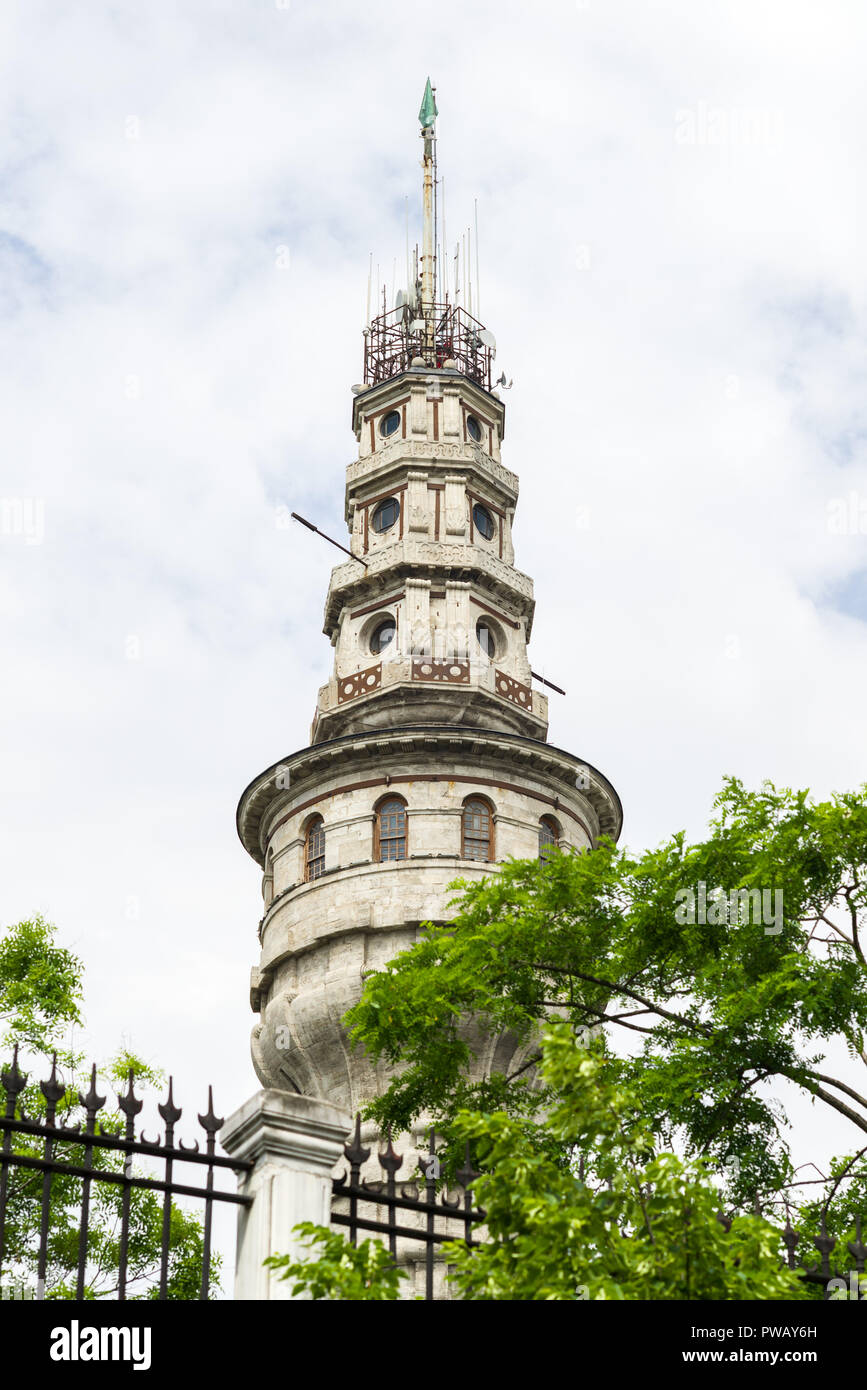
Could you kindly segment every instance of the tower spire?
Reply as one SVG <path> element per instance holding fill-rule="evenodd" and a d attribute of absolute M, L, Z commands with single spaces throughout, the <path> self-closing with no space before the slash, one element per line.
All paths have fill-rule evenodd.
<path fill-rule="evenodd" d="M 419 115 L 421 133 L 424 143 L 423 166 L 423 240 L 421 288 L 422 314 L 425 324 L 425 355 L 429 363 L 433 363 L 435 330 L 434 323 L 435 243 L 434 217 L 435 155 L 435 123 L 438 112 L 431 83 L 428 76 Z"/>

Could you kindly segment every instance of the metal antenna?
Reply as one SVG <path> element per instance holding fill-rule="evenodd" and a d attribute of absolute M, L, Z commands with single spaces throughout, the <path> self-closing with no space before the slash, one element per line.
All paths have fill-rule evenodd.
<path fill-rule="evenodd" d="M 371 251 L 370 255 L 368 279 L 367 282 L 367 297 L 366 326 L 369 328 L 371 320 L 371 289 L 373 258 L 373 252 Z"/>
<path fill-rule="evenodd" d="M 445 206 L 445 180 L 443 175 L 441 182 L 441 190 L 442 212 L 441 222 L 442 226 L 442 240 L 441 247 L 443 259 L 442 276 L 444 297 L 447 301 L 448 293 L 447 268 L 446 260 L 447 254 L 446 221 Z"/>
<path fill-rule="evenodd" d="M 408 194 L 405 198 L 405 247 L 406 269 L 406 290 L 409 297 L 411 293 L 410 278 L 409 232 L 409 201 Z"/>
<path fill-rule="evenodd" d="M 472 271 L 472 249 L 471 230 L 468 226 L 467 231 L 467 274 L 468 296 L 468 311 L 471 316 L 473 312 L 472 289 L 471 273 Z"/>
<path fill-rule="evenodd" d="M 476 276 L 476 312 L 477 316 L 481 321 L 480 289 L 479 266 L 478 214 L 478 199 L 474 198 L 475 233 Z"/>

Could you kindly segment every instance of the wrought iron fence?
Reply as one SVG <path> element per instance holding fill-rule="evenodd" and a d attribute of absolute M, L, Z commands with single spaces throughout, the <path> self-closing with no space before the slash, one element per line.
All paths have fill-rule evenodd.
<path fill-rule="evenodd" d="M 356 1245 L 359 1230 L 387 1237 L 392 1260 L 397 1260 L 399 1238 L 405 1255 L 407 1242 L 423 1246 L 425 1262 L 425 1301 L 434 1300 L 435 1249 L 444 1242 L 462 1239 L 468 1247 L 480 1243 L 472 1238 L 472 1226 L 484 1219 L 485 1212 L 472 1206 L 471 1187 L 479 1174 L 471 1166 L 468 1144 L 463 1167 L 454 1175 L 461 1194 L 451 1199 L 446 1189 L 437 1192 L 439 1169 L 435 1132 L 430 1130 L 428 1156 L 418 1155 L 416 1164 L 407 1169 L 407 1180 L 398 1183 L 397 1175 L 404 1164 L 404 1156 L 396 1153 L 388 1136 L 385 1149 L 377 1154 L 379 1166 L 385 1177 L 381 1180 L 361 1179 L 361 1169 L 373 1152 L 361 1144 L 361 1116 L 357 1114 L 354 1135 L 343 1151 L 350 1169 L 332 1181 L 332 1203 L 331 1224 L 348 1228 L 351 1244 Z M 369 1216 L 359 1209 L 367 1204 L 385 1208 L 384 1219 Z M 398 1212 L 414 1213 L 420 1223 L 414 1226 L 398 1222 Z M 463 1232 L 450 1231 L 444 1228 L 457 1224 Z M 349 1208 L 343 1211 L 337 1203 L 345 1202 Z"/>
<path fill-rule="evenodd" d="M 116 1100 L 125 1120 L 113 1128 L 96 1122 L 107 1098 L 97 1094 L 95 1065 L 87 1094 L 78 1093 L 77 1100 L 84 1109 L 84 1124 L 66 1125 L 57 1121 L 58 1105 L 67 1098 L 67 1088 L 58 1077 L 55 1056 L 50 1077 L 39 1085 L 45 1103 L 44 1116 L 29 1120 L 21 1108 L 28 1077 L 19 1068 L 17 1047 L 11 1067 L 0 1071 L 0 1082 L 5 1092 L 5 1106 L 0 1125 L 0 1284 L 9 1250 L 7 1222 L 11 1204 L 31 1201 L 39 1204 L 36 1298 L 45 1298 L 54 1181 L 61 1176 L 81 1180 L 75 1298 L 84 1298 L 87 1285 L 92 1184 L 112 1184 L 121 1188 L 116 1298 L 127 1299 L 133 1190 L 163 1193 L 158 1282 L 153 1296 L 166 1300 L 168 1293 L 172 1198 L 179 1195 L 203 1201 L 203 1236 L 199 1299 L 209 1299 L 212 1273 L 212 1216 L 216 1201 L 248 1206 L 253 1199 L 215 1187 L 215 1173 L 220 1170 L 249 1171 L 253 1163 L 216 1154 L 216 1137 L 224 1121 L 215 1115 L 211 1086 L 207 1113 L 197 1116 L 206 1137 L 203 1152 L 198 1139 L 188 1146 L 174 1136 L 183 1111 L 175 1105 L 171 1078 L 166 1102 L 157 1107 L 165 1126 L 164 1137 L 148 1141 L 143 1131 L 135 1138 L 135 1121 L 145 1103 L 134 1094 L 134 1077 L 130 1071 L 126 1092 Z M 176 1164 L 191 1164 L 206 1168 L 204 1186 L 178 1181 L 174 1173 Z M 162 1178 L 133 1172 L 133 1155 L 141 1155 L 162 1165 Z M 123 1157 L 122 1167 L 107 1167 L 112 1155 Z"/>
<path fill-rule="evenodd" d="M 819 1263 L 811 1265 L 801 1263 L 800 1267 L 803 1271 L 800 1277 L 806 1282 L 825 1286 L 827 1298 L 829 1294 L 828 1286 L 831 1280 L 844 1280 L 853 1272 L 852 1268 L 844 1272 L 836 1266 L 832 1268 L 830 1258 L 837 1245 L 836 1238 L 828 1235 L 824 1212 L 820 1222 L 820 1234 L 814 1238 L 813 1243 L 820 1255 Z M 864 1274 L 867 1249 L 861 1237 L 861 1216 L 856 1214 L 854 1221 L 857 1240 L 848 1242 L 846 1247 L 854 1262 L 854 1272 L 857 1277 L 858 1301 L 867 1301 L 867 1293 L 860 1292 L 860 1276 Z M 788 1219 L 782 1235 L 787 1254 L 787 1262 L 790 1269 L 798 1268 L 796 1250 L 801 1238 L 791 1225 Z"/>
<path fill-rule="evenodd" d="M 361 1179 L 361 1170 L 373 1151 L 361 1144 L 360 1115 L 356 1115 L 355 1133 L 343 1150 L 349 1171 L 332 1181 L 332 1205 L 331 1224 L 348 1228 L 350 1241 L 356 1245 L 359 1230 L 387 1237 L 392 1259 L 398 1260 L 398 1237 L 405 1242 L 415 1243 L 424 1247 L 425 1265 L 425 1300 L 434 1300 L 435 1248 L 444 1242 L 462 1238 L 468 1248 L 481 1243 L 472 1236 L 472 1227 L 485 1219 L 484 1209 L 472 1207 L 471 1188 L 479 1173 L 472 1168 L 468 1144 L 463 1167 L 454 1175 L 462 1195 L 451 1200 L 446 1190 L 437 1195 L 435 1132 L 431 1129 L 428 1157 L 418 1155 L 416 1168 L 423 1181 L 423 1196 L 418 1181 L 398 1183 L 397 1176 L 405 1159 L 394 1151 L 390 1138 L 377 1156 L 384 1180 Z M 812 1239 L 820 1258 L 817 1262 L 799 1261 L 796 1252 L 802 1237 L 792 1226 L 787 1212 L 786 1226 L 779 1232 L 787 1264 L 804 1282 L 824 1287 L 826 1298 L 830 1297 L 829 1285 L 834 1279 L 852 1287 L 852 1274 L 855 1278 L 853 1297 L 867 1302 L 867 1291 L 862 1291 L 860 1281 L 867 1263 L 867 1246 L 862 1239 L 862 1217 L 854 1216 L 856 1239 L 845 1244 L 853 1263 L 844 1271 L 830 1261 L 838 1240 L 828 1234 L 824 1213 L 820 1219 L 820 1234 Z M 421 1226 L 398 1224 L 398 1211 L 408 1211 L 424 1219 Z M 360 1203 L 387 1209 L 382 1220 L 359 1212 Z M 438 1223 L 453 1225 L 457 1221 L 463 1226 L 462 1234 L 437 1228 Z M 728 1232 L 732 1224 L 732 1218 L 720 1212 L 717 1218 Z M 761 1216 L 763 1206 L 756 1200 L 755 1211 Z M 348 1209 L 344 1210 L 334 1205 L 342 1200 Z"/>
<path fill-rule="evenodd" d="M 120 1188 L 116 1298 L 128 1298 L 131 1227 L 134 1219 L 133 1192 L 139 1190 L 162 1194 L 158 1271 L 147 1295 L 164 1300 L 170 1295 L 169 1274 L 173 1197 L 197 1198 L 203 1211 L 199 1299 L 208 1300 L 212 1278 L 212 1222 L 215 1202 L 250 1207 L 253 1197 L 215 1186 L 220 1170 L 249 1174 L 254 1162 L 216 1154 L 216 1139 L 224 1121 L 215 1114 L 210 1086 L 207 1112 L 197 1116 L 206 1140 L 186 1145 L 175 1133 L 183 1111 L 175 1105 L 171 1079 L 166 1101 L 157 1107 L 165 1126 L 164 1135 L 151 1140 L 134 1126 L 145 1102 L 135 1095 L 133 1074 L 116 1104 L 124 1119 L 107 1125 L 96 1121 L 107 1100 L 96 1092 L 96 1068 L 92 1068 L 89 1091 L 73 1097 L 84 1111 L 83 1123 L 67 1124 L 58 1119 L 58 1108 L 69 1099 L 67 1088 L 57 1076 L 56 1058 L 49 1079 L 40 1083 L 39 1118 L 28 1118 L 23 1108 L 28 1077 L 19 1069 L 17 1048 L 11 1065 L 0 1072 L 5 1101 L 0 1130 L 0 1288 L 4 1280 L 4 1266 L 20 1284 L 21 1249 L 15 1246 L 15 1221 L 28 1202 L 35 1218 L 29 1229 L 35 1234 L 27 1256 L 36 1255 L 36 1298 L 45 1298 L 54 1186 L 58 1178 L 68 1182 L 61 1201 L 70 1206 L 68 1180 L 81 1185 L 73 1204 L 77 1212 L 75 1299 L 87 1297 L 93 1185 L 110 1184 Z M 332 1180 L 331 1225 L 346 1228 L 353 1245 L 362 1231 L 384 1238 L 394 1262 L 424 1262 L 424 1299 L 436 1298 L 437 1248 L 447 1241 L 462 1240 L 468 1248 L 481 1243 L 472 1233 L 485 1219 L 485 1211 L 473 1205 L 472 1187 L 480 1174 L 471 1166 L 469 1146 L 451 1189 L 441 1181 L 435 1131 L 430 1131 L 428 1154 L 400 1155 L 388 1137 L 376 1145 L 380 1179 L 361 1178 L 373 1150 L 362 1144 L 359 1114 L 352 1139 L 343 1147 L 347 1170 Z M 861 1282 L 867 1262 L 861 1215 L 854 1217 L 855 1238 L 844 1246 L 852 1262 L 843 1270 L 831 1258 L 842 1253 L 821 1216 L 819 1234 L 812 1239 L 819 1260 L 797 1259 L 801 1235 L 792 1227 L 788 1214 L 780 1236 L 786 1262 L 807 1283 L 823 1287 L 828 1298 L 832 1280 L 849 1289 L 847 1297 L 867 1301 Z M 188 1163 L 205 1169 L 204 1183 L 179 1182 L 175 1168 Z M 161 1178 L 132 1170 L 136 1155 L 161 1165 Z M 718 1218 L 728 1231 L 732 1219 L 720 1213 Z M 22 1284 L 20 1297 L 34 1296 Z"/>

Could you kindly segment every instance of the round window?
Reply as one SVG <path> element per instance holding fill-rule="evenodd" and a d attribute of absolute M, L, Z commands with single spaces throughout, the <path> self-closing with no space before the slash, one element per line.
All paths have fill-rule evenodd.
<path fill-rule="evenodd" d="M 379 533 L 383 533 L 392 527 L 398 519 L 400 514 L 400 504 L 397 498 L 388 498 L 380 503 L 375 509 L 372 516 L 373 529 Z"/>
<path fill-rule="evenodd" d="M 401 422 L 401 417 L 399 411 L 393 410 L 385 415 L 381 421 L 380 426 L 380 432 L 383 437 L 387 437 L 395 433 L 399 427 Z"/>
<path fill-rule="evenodd" d="M 495 531 L 495 525 L 493 517 L 486 507 L 478 503 L 473 506 L 473 521 L 475 528 L 484 539 L 489 540 L 493 538 Z"/>
<path fill-rule="evenodd" d="M 482 428 L 480 423 L 476 417 L 469 414 L 466 418 L 466 430 L 474 442 L 480 442 L 482 435 Z"/>
<path fill-rule="evenodd" d="M 382 622 L 375 628 L 370 641 L 371 653 L 379 654 L 386 649 L 395 637 L 396 629 L 394 620 L 390 618 Z"/>
<path fill-rule="evenodd" d="M 496 654 L 496 644 L 491 627 L 485 619 L 480 619 L 476 626 L 476 633 L 479 644 L 483 652 L 489 659 L 493 659 Z"/>

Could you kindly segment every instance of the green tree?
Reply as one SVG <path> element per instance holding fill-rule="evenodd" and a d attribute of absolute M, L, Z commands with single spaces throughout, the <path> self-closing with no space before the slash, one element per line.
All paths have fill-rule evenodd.
<path fill-rule="evenodd" d="M 807 794 L 764 785 L 756 792 L 729 778 L 722 786 L 708 837 L 693 845 L 681 834 L 638 856 L 605 841 L 593 853 L 555 853 L 548 862 L 511 861 L 483 882 L 463 883 L 453 924 L 428 928 L 418 943 L 368 980 L 361 1002 L 346 1016 L 356 1041 L 374 1057 L 400 1065 L 400 1073 L 368 1113 L 382 1125 L 404 1130 L 424 1111 L 436 1117 L 454 1164 L 474 1113 L 476 1153 L 493 1171 L 506 1160 L 492 1127 L 563 1174 L 576 1152 L 590 1166 L 602 1159 L 597 1140 L 582 1147 L 550 1118 L 565 1103 L 560 1070 L 540 1066 L 542 1030 L 553 1017 L 566 1020 L 578 1051 L 588 1037 L 599 1035 L 608 1083 L 641 1113 L 659 1162 L 653 1182 L 690 1184 L 698 1170 L 672 1168 L 675 1151 L 725 1182 L 725 1201 L 733 1212 L 748 1212 L 758 1198 L 782 1224 L 784 1203 L 798 1204 L 786 1113 L 766 1083 L 786 1080 L 850 1123 L 854 1137 L 850 1152 L 835 1161 L 828 1192 L 802 1207 L 808 1235 L 818 1231 L 822 1219 L 842 1243 L 854 1237 L 855 1201 L 864 1211 L 867 1098 L 853 1071 L 866 1064 L 867 978 L 864 949 L 867 866 L 867 795 L 861 791 L 814 803 Z M 471 1078 L 464 1022 L 469 1015 L 488 1032 L 511 1031 L 530 1048 L 529 1059 L 512 1073 Z M 851 1064 L 832 1068 L 825 1058 L 845 1049 Z"/>
<path fill-rule="evenodd" d="M 616 1069 L 599 1043 L 578 1044 L 567 1022 L 549 1024 L 542 1040 L 540 1069 L 549 1093 L 559 1097 L 543 1122 L 545 1143 L 535 1142 L 525 1122 L 500 1111 L 489 1114 L 459 1112 L 455 1120 L 456 1135 L 470 1142 L 484 1170 L 474 1187 L 474 1198 L 485 1211 L 485 1240 L 474 1248 L 455 1242 L 444 1247 L 459 1297 L 478 1300 L 768 1300 L 805 1298 L 804 1285 L 779 1259 L 779 1233 L 759 1215 L 741 1215 L 726 1223 L 719 1218 L 719 1192 L 705 1163 L 662 1152 L 635 1099 L 616 1079 Z M 551 1146 L 551 1140 L 574 1159 L 565 1164 Z"/>
<path fill-rule="evenodd" d="M 55 927 L 38 916 L 5 929 L 0 942 L 0 1018 L 3 1046 L 9 1055 L 17 1047 L 28 1081 L 18 1097 L 16 1113 L 32 1119 L 44 1118 L 48 1104 L 39 1084 L 53 1067 L 63 1091 L 57 1103 L 55 1124 L 69 1127 L 82 1123 L 86 1115 L 78 1097 L 89 1090 L 92 1078 L 76 1048 L 71 1030 L 82 1022 L 83 966 L 79 958 L 57 942 Z M 76 1291 L 82 1186 L 80 1178 L 58 1173 L 52 1179 L 47 1248 L 46 1299 L 73 1299 Z M 4 1280 L 34 1286 L 37 1272 L 43 1178 L 40 1172 L 16 1167 L 10 1180 L 5 1231 Z M 85 1298 L 116 1297 L 119 1264 L 123 1189 L 120 1183 L 94 1181 L 91 1190 Z M 128 1298 L 156 1297 L 163 1228 L 163 1194 L 142 1189 L 131 1190 L 128 1253 Z M 198 1299 L 204 1234 L 200 1220 L 171 1202 L 168 1295 L 170 1299 Z M 96 1072 L 97 1091 L 111 1099 L 134 1075 L 138 1096 L 165 1082 L 162 1072 L 123 1048 Z M 112 1102 L 98 1111 L 98 1122 L 107 1133 L 123 1134 L 126 1116 Z M 55 1156 L 64 1163 L 82 1164 L 85 1146 L 77 1140 L 56 1141 Z M 94 1167 L 119 1173 L 124 1169 L 122 1153 L 96 1149 L 91 1157 Z M 12 1152 L 41 1159 L 42 1140 L 15 1133 Z M 219 1258 L 212 1256 L 213 1288 L 219 1289 Z"/>

